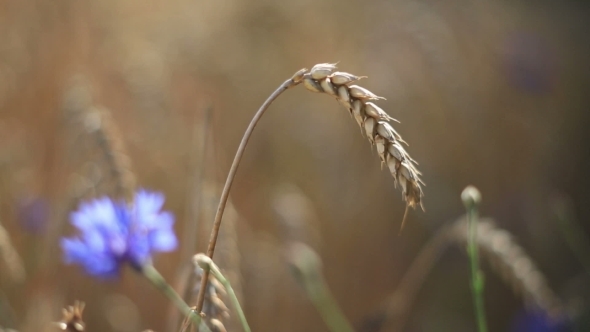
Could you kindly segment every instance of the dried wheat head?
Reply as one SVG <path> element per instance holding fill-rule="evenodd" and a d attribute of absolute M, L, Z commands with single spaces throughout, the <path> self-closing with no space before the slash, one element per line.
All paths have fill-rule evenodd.
<path fill-rule="evenodd" d="M 423 192 L 420 184 L 424 184 L 420 178 L 421 173 L 416 169 L 416 162 L 411 158 L 401 144 L 405 142 L 389 123 L 389 121 L 398 121 L 391 117 L 383 110 L 371 101 L 385 99 L 360 86 L 350 84 L 364 77 L 342 72 L 336 71 L 336 65 L 324 63 L 316 65 L 303 76 L 303 84 L 309 91 L 325 93 L 335 98 L 342 105 L 347 108 L 364 133 L 371 144 L 376 146 L 383 165 L 387 166 L 395 181 L 396 186 L 398 182 L 402 190 L 404 200 L 408 206 L 414 208 L 418 206 L 422 207 L 422 200 Z"/>

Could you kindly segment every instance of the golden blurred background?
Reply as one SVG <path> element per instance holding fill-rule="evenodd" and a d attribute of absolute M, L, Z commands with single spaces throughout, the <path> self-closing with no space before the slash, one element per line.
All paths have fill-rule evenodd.
<path fill-rule="evenodd" d="M 230 251 L 218 258 L 221 267 L 234 272 L 247 316 L 254 331 L 323 331 L 327 330 L 305 293 L 290 274 L 283 254 L 287 241 L 305 241 L 322 256 L 326 280 L 347 317 L 356 325 L 368 318 L 393 291 L 423 244 L 442 226 L 465 213 L 459 194 L 469 183 L 478 187 L 483 196 L 482 215 L 495 218 L 497 225 L 512 233 L 563 299 L 583 307 L 588 293 L 587 276 L 560 232 L 554 203 L 565 198 L 586 233 L 590 216 L 590 151 L 588 147 L 590 55 L 588 3 L 580 1 L 429 1 L 425 0 L 321 1 L 53 0 L 1 0 L 0 7 L 0 219 L 24 263 L 26 278 L 14 281 L 0 263 L 0 325 L 24 331 L 52 330 L 46 323 L 59 320 L 61 308 L 77 299 L 86 302 L 85 319 L 88 331 L 169 331 L 172 309 L 167 299 L 129 268 L 118 282 L 101 282 L 88 277 L 78 268 L 63 265 L 57 239 L 74 231 L 65 221 L 81 199 L 110 193 L 109 186 L 100 184 L 110 174 L 88 129 L 91 124 L 77 116 L 74 109 L 93 105 L 109 111 L 120 133 L 139 187 L 164 192 L 167 208 L 176 215 L 176 229 L 182 245 L 191 224 L 201 220 L 194 237 L 198 253 L 205 251 L 214 209 L 240 139 L 254 112 L 274 89 L 298 69 L 323 62 L 337 62 L 341 70 L 368 77 L 361 85 L 388 99 L 378 104 L 402 124 L 395 124 L 424 175 L 424 211 L 411 211 L 401 237 L 398 233 L 405 206 L 390 174 L 379 167 L 379 159 L 344 109 L 325 95 L 313 94 L 300 87 L 287 91 L 273 104 L 256 129 L 245 154 L 231 193 L 233 226 L 219 242 Z M 427 279 L 407 320 L 404 331 L 475 331 L 469 284 L 469 265 L 464 252 L 455 248 L 444 255 Z M 508 331 L 524 305 L 485 263 L 487 313 L 491 331 Z M 184 250 L 155 257 L 155 266 L 171 281 L 177 280 L 180 269 L 193 252 Z"/>

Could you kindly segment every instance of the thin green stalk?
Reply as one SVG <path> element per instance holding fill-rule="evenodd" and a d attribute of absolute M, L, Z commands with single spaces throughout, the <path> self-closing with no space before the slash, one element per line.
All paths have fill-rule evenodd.
<path fill-rule="evenodd" d="M 479 267 L 479 258 L 477 240 L 478 207 L 481 201 L 481 194 L 474 186 L 469 186 L 462 192 L 461 197 L 466 208 L 469 227 L 468 254 L 470 259 L 471 271 L 471 284 L 474 307 L 479 332 L 487 332 L 487 327 L 483 293 L 484 291 L 484 276 Z"/>
<path fill-rule="evenodd" d="M 302 243 L 294 243 L 290 245 L 289 260 L 292 267 L 292 271 L 296 272 L 295 277 L 305 290 L 326 324 L 332 332 L 354 332 L 354 329 L 339 307 L 328 287 L 321 271 L 321 261 L 318 255 L 308 246 Z"/>
<path fill-rule="evenodd" d="M 245 332 L 252 332 L 247 321 L 244 313 L 241 307 L 237 297 L 228 279 L 224 277 L 219 268 L 213 261 L 212 259 L 207 256 L 203 254 L 196 254 L 193 259 L 195 263 L 199 265 L 203 270 L 209 270 L 218 281 L 223 285 L 226 290 L 230 300 L 234 307 L 237 312 L 241 325 Z"/>
<path fill-rule="evenodd" d="M 553 209 L 557 216 L 559 229 L 562 235 L 570 249 L 574 254 L 582 265 L 586 272 L 586 273 L 590 275 L 590 241 L 586 235 L 586 233 L 575 216 L 573 207 L 571 202 L 564 198 L 553 201 Z"/>
<path fill-rule="evenodd" d="M 201 324 L 201 316 L 199 315 L 186 304 L 186 303 L 178 294 L 166 281 L 163 277 L 152 265 L 148 264 L 142 268 L 141 272 L 150 282 L 173 302 L 177 307 L 185 316 L 190 317 L 194 324 L 198 326 L 207 332 L 211 332 L 205 324 Z"/>

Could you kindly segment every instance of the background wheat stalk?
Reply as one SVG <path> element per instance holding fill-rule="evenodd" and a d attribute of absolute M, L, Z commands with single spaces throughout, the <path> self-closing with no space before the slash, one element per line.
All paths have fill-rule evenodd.
<path fill-rule="evenodd" d="M 516 295 L 523 298 L 526 305 L 546 312 L 550 318 L 556 320 L 563 318 L 564 312 L 563 304 L 558 296 L 548 284 L 545 277 L 525 251 L 508 231 L 496 227 L 494 221 L 489 218 L 479 218 L 477 225 L 477 245 L 483 259 L 488 262 L 492 269 L 504 282 L 508 284 Z M 395 291 L 388 298 L 380 310 L 370 317 L 364 320 L 359 327 L 358 331 L 369 332 L 384 330 L 399 331 L 403 330 L 408 315 L 422 285 L 434 267 L 449 246 L 454 244 L 464 249 L 469 241 L 469 227 L 467 219 L 463 217 L 451 224 L 441 227 L 436 233 L 422 248 L 403 277 Z"/>

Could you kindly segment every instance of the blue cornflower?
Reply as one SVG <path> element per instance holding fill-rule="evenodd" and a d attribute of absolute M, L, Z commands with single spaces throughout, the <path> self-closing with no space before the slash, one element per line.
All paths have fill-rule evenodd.
<path fill-rule="evenodd" d="M 537 311 L 529 312 L 523 310 L 514 318 L 510 331 L 517 332 L 567 332 L 572 331 L 570 327 L 564 319 L 555 321 L 551 320 L 543 311 Z"/>
<path fill-rule="evenodd" d="M 80 205 L 79 209 L 71 214 L 70 221 L 80 232 L 79 237 L 69 238 L 62 238 L 61 245 L 64 255 L 65 262 L 79 264 L 91 275 L 103 278 L 110 278 L 118 275 L 123 264 L 127 263 L 137 270 L 150 263 L 152 253 L 173 251 L 177 246 L 177 240 L 173 230 L 174 217 L 170 212 L 161 211 L 164 201 L 164 197 L 161 193 L 148 192 L 142 190 L 136 193 L 132 205 L 122 201 L 115 201 L 107 197 L 100 198 Z"/>

